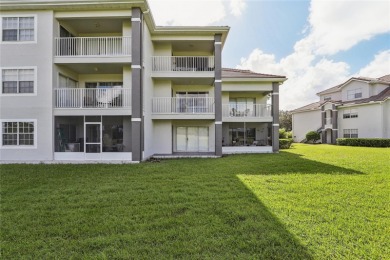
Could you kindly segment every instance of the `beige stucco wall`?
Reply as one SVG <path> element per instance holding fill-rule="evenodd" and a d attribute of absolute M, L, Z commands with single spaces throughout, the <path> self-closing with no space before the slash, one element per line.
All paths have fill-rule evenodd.
<path fill-rule="evenodd" d="M 383 113 L 383 108 L 381 104 L 377 103 L 375 104 L 364 105 L 358 106 L 353 106 L 349 107 L 339 108 L 339 117 L 338 121 L 339 127 L 339 137 L 343 137 L 343 129 L 358 129 L 358 138 L 384 138 L 384 124 L 382 115 Z M 345 109 L 356 109 L 358 114 L 358 118 L 343 118 L 343 114 Z"/>
<path fill-rule="evenodd" d="M 28 43 L 0 43 L 0 50 L 1 56 L 0 63 L 0 67 L 4 68 L 11 67 L 22 67 L 29 66 L 36 67 L 36 94 L 30 95 L 22 95 L 18 94 L 12 95 L 0 95 L 0 119 L 31 119 L 36 120 L 35 130 L 37 134 L 36 148 L 23 148 L 14 147 L 10 149 L 4 148 L 0 148 L 0 160 L 52 160 L 54 146 L 53 139 L 54 127 L 52 110 L 53 98 L 53 64 L 52 60 L 53 52 L 53 26 L 54 20 L 52 11 L 32 11 L 24 12 L 20 12 L 1 12 L 1 15 L 19 16 L 22 15 L 35 16 L 37 25 L 35 32 L 36 38 L 36 42 Z"/>
<path fill-rule="evenodd" d="M 154 52 L 154 49 L 149 29 L 144 23 L 143 30 L 143 73 L 142 77 L 143 83 L 142 82 L 143 92 L 143 104 L 144 124 L 143 128 L 144 136 L 144 152 L 143 159 L 147 159 L 154 154 L 153 145 L 161 136 L 154 136 L 153 123 L 151 117 L 152 108 L 150 99 L 153 95 L 154 88 L 153 87 L 153 81 L 151 77 L 150 77 L 152 69 L 152 56 Z"/>
<path fill-rule="evenodd" d="M 320 101 L 325 101 L 325 98 L 330 97 L 332 101 L 333 100 L 341 100 L 342 97 L 341 92 L 340 90 L 339 92 L 335 92 L 333 93 L 320 95 Z"/>
<path fill-rule="evenodd" d="M 310 131 L 314 131 L 318 130 L 321 126 L 321 110 L 315 110 L 313 111 L 294 113 L 292 116 L 292 126 L 293 138 L 295 142 L 300 142 L 304 139 L 306 138 L 306 134 Z"/>
<path fill-rule="evenodd" d="M 344 119 L 342 115 L 347 108 L 340 108 L 339 111 L 340 115 L 339 122 L 339 137 L 343 137 L 343 129 L 358 129 L 358 136 L 366 138 L 378 137 L 382 137 L 382 129 L 381 107 L 378 103 L 374 105 L 370 105 L 356 106 L 350 108 L 357 109 L 358 114 L 358 118 L 348 118 Z"/>
<path fill-rule="evenodd" d="M 348 101 L 347 94 L 349 90 L 360 89 L 362 90 L 362 98 L 368 98 L 370 93 L 370 89 L 368 84 L 364 82 L 358 81 L 351 81 L 351 82 L 342 88 L 341 92 L 343 101 Z"/>
<path fill-rule="evenodd" d="M 390 98 L 388 99 L 383 104 L 383 108 L 382 106 L 383 111 L 384 127 L 383 132 L 384 130 L 384 138 L 390 138 Z"/>

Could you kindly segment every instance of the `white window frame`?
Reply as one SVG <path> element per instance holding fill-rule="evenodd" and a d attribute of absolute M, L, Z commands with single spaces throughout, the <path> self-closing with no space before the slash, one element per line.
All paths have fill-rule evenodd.
<path fill-rule="evenodd" d="M 20 67 L 0 67 L 0 82 L 1 86 L 0 92 L 0 96 L 24 96 L 36 96 L 37 94 L 37 67 L 35 66 L 22 66 Z M 3 70 L 16 70 L 27 69 L 33 69 L 34 71 L 34 89 L 33 93 L 3 93 Z"/>
<path fill-rule="evenodd" d="M 343 111 L 343 119 L 358 118 L 358 110 L 356 109 L 347 109 Z"/>
<path fill-rule="evenodd" d="M 343 138 L 354 138 L 358 138 L 358 129 L 344 129 L 343 132 Z M 356 135 L 357 136 L 352 136 L 352 135 Z M 346 136 L 347 134 L 347 137 Z"/>
<path fill-rule="evenodd" d="M 26 44 L 37 43 L 38 28 L 37 23 L 37 15 L 35 14 L 11 14 L 9 15 L 0 15 L 0 44 Z M 18 41 L 20 40 L 14 41 L 3 41 L 3 18 L 8 18 L 11 17 L 21 18 L 28 17 L 33 17 L 34 19 L 34 39 L 30 41 Z"/>
<path fill-rule="evenodd" d="M 0 149 L 37 149 L 37 131 L 38 133 L 37 120 L 35 119 L 1 119 L 0 122 Z M 3 145 L 3 125 L 2 127 L 3 122 L 33 122 L 34 126 L 34 134 L 33 132 L 34 140 L 34 144 L 32 145 Z"/>
<path fill-rule="evenodd" d="M 331 100 L 331 96 L 324 96 L 323 100 L 326 101 L 330 101 Z"/>
<path fill-rule="evenodd" d="M 347 100 L 351 100 L 360 99 L 363 97 L 362 89 L 361 88 L 357 88 L 357 89 L 348 90 L 347 93 Z M 360 94 L 360 97 L 356 97 L 356 94 Z"/>

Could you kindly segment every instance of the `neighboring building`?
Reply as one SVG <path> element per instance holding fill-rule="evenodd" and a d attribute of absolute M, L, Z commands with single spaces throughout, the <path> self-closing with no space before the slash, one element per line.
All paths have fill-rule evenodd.
<path fill-rule="evenodd" d="M 321 133 L 321 139 L 323 143 L 331 143 L 335 144 L 337 138 L 390 138 L 390 74 L 379 78 L 354 77 L 341 84 L 318 93 L 320 101 L 305 106 L 292 111 L 293 131 L 294 141 L 299 142 L 305 139 L 306 133 L 310 131 L 317 131 Z"/>
<path fill-rule="evenodd" d="M 221 156 L 225 153 L 260 152 L 277 152 L 279 148 L 278 138 L 279 86 L 286 78 L 282 76 L 260 74 L 247 71 L 221 68 L 221 52 L 230 27 L 166 27 L 156 26 L 146 1 L 134 0 L 79 0 L 75 1 L 51 0 L 30 0 L 10 1 L 2 0 L 0 4 L 1 16 L 0 40 L 1 70 L 0 116 L 1 124 L 0 161 L 58 161 L 111 160 L 139 162 L 154 156 Z"/>

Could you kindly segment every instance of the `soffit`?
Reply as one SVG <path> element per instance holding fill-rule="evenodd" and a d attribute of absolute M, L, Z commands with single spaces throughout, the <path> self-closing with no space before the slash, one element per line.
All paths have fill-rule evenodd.
<path fill-rule="evenodd" d="M 106 18 L 92 19 L 77 18 L 75 19 L 60 19 L 60 24 L 66 28 L 71 28 L 78 33 L 118 33 L 122 34 L 122 24 L 125 19 L 110 19 Z"/>

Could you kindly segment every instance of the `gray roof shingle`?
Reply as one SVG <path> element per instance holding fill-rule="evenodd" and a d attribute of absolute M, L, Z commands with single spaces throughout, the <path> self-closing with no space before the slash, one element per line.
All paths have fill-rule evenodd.
<path fill-rule="evenodd" d="M 284 76 L 268 74 L 258 73 L 248 70 L 235 69 L 229 68 L 222 68 L 222 78 L 281 78 L 285 79 L 286 77 Z"/>

